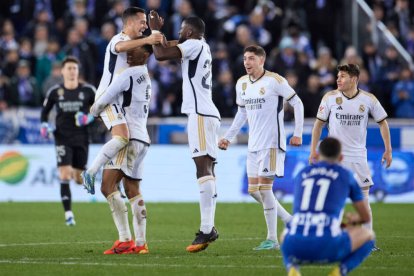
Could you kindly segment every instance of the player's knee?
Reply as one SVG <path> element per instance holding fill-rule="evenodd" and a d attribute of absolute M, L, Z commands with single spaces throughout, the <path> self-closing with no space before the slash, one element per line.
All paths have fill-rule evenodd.
<path fill-rule="evenodd" d="M 110 190 L 108 186 L 104 185 L 102 185 L 101 188 L 101 192 L 106 199 L 113 191 Z"/>

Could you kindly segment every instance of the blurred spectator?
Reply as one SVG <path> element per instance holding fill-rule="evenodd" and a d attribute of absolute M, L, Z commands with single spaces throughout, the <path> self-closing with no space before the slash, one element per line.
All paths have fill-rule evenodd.
<path fill-rule="evenodd" d="M 364 66 L 362 58 L 359 56 L 357 51 L 355 47 L 353 46 L 348 46 L 345 51 L 343 59 L 340 61 L 340 65 L 345 64 L 355 64 L 359 66 L 361 68 Z"/>
<path fill-rule="evenodd" d="M 298 94 L 300 94 L 300 90 L 298 86 L 299 80 L 299 78 L 296 72 L 292 70 L 288 71 L 287 71 L 284 77 L 285 77 L 288 83 L 294 91 Z M 294 111 L 291 105 L 284 101 L 284 109 L 285 115 L 284 113 L 284 118 L 286 121 L 290 121 L 294 119 Z"/>
<path fill-rule="evenodd" d="M 269 67 L 271 71 L 276 72 L 285 77 L 287 71 L 295 71 L 298 75 L 302 70 L 302 65 L 299 61 L 298 56 L 294 48 L 293 40 L 289 37 L 284 37 L 281 41 L 279 46 L 280 52 L 275 55 L 277 56 L 271 56 L 268 63 Z"/>
<path fill-rule="evenodd" d="M 264 16 L 264 22 L 263 26 L 266 30 L 270 32 L 271 36 L 271 41 L 269 46 L 272 47 L 277 46 L 281 38 L 282 30 L 283 15 L 284 15 L 283 11 L 280 7 L 276 6 L 274 2 L 278 2 L 279 5 L 281 1 L 260 0 L 255 8 L 259 12 Z"/>
<path fill-rule="evenodd" d="M 81 42 L 81 38 L 79 32 L 73 28 L 69 30 L 67 37 L 67 43 L 62 49 L 62 51 L 66 56 L 71 55 L 76 57 L 80 62 L 80 74 L 87 82 L 91 83 L 95 83 L 95 67 L 93 57 L 92 49 L 90 49 L 87 43 Z"/>
<path fill-rule="evenodd" d="M 52 64 L 50 73 L 43 83 L 42 88 L 42 94 L 43 98 L 45 98 L 50 88 L 54 86 L 62 83 L 63 81 L 61 70 L 61 64 L 59 61 L 55 60 Z"/>
<path fill-rule="evenodd" d="M 88 48 L 89 48 L 91 53 L 92 53 L 93 63 L 95 64 L 98 58 L 97 48 L 95 42 L 93 38 L 94 34 L 90 32 L 89 23 L 86 19 L 82 18 L 76 18 L 74 22 L 74 27 L 78 32 L 80 36 L 80 43 L 83 44 L 87 44 Z"/>
<path fill-rule="evenodd" d="M 127 6 L 124 1 L 120 0 L 114 0 L 111 8 L 108 12 L 105 17 L 104 22 L 111 22 L 116 26 L 117 32 L 118 33 L 122 31 L 123 24 L 122 21 L 122 15 L 123 11 L 127 8 Z"/>
<path fill-rule="evenodd" d="M 414 118 L 414 82 L 412 73 L 409 68 L 405 68 L 401 71 L 399 81 L 395 85 L 392 92 L 392 103 L 394 107 L 395 113 L 396 118 Z"/>
<path fill-rule="evenodd" d="M 319 106 L 323 96 L 318 75 L 314 74 L 313 74 L 308 77 L 306 88 L 303 91 L 303 92 L 299 94 L 299 96 L 304 104 L 304 114 L 305 118 L 312 118 L 316 117 Z"/>
<path fill-rule="evenodd" d="M 64 15 L 64 21 L 66 28 L 71 28 L 74 26 L 74 22 L 78 19 L 84 19 L 88 21 L 88 22 L 92 22 L 92 18 L 90 17 L 93 15 L 89 15 L 88 12 L 86 4 L 86 0 L 71 0 L 73 3 L 73 5 L 69 5 L 70 9 L 66 10 L 65 14 Z"/>
<path fill-rule="evenodd" d="M 40 24 L 36 26 L 35 30 L 33 48 L 33 52 L 35 57 L 38 58 L 45 54 L 47 48 L 49 37 L 49 32 L 47 26 Z"/>
<path fill-rule="evenodd" d="M 1 29 L 0 44 L 0 59 L 4 58 L 6 52 L 10 50 L 14 50 L 18 49 L 19 45 L 16 40 L 15 37 L 14 27 L 11 21 L 9 20 L 5 20 L 3 24 Z"/>
<path fill-rule="evenodd" d="M 175 12 L 172 15 L 169 19 L 168 24 L 165 24 L 166 29 L 167 37 L 172 40 L 178 40 L 179 33 L 183 19 L 184 19 L 192 15 L 194 15 L 192 6 L 190 1 L 188 0 L 180 0 Z"/>
<path fill-rule="evenodd" d="M 46 53 L 37 60 L 36 67 L 35 75 L 37 82 L 38 83 L 40 87 L 42 87 L 44 82 L 49 76 L 51 72 L 53 63 L 62 61 L 64 57 L 64 54 L 59 52 L 60 51 L 60 47 L 56 39 L 52 39 L 48 41 L 48 44 Z"/>
<path fill-rule="evenodd" d="M 250 13 L 249 18 L 250 29 L 253 39 L 260 45 L 266 49 L 269 49 L 265 46 L 268 46 L 272 40 L 270 32 L 264 28 L 265 17 L 261 10 L 262 9 L 255 9 Z"/>
<path fill-rule="evenodd" d="M 251 32 L 249 28 L 245 25 L 239 25 L 236 29 L 236 39 L 232 41 L 228 48 L 230 57 L 230 59 L 233 63 L 233 72 L 236 80 L 243 75 L 245 75 L 245 70 L 243 64 L 243 56 L 244 48 L 252 44 L 255 44 L 255 42 L 252 38 Z"/>
<path fill-rule="evenodd" d="M 300 26 L 295 22 L 293 21 L 288 24 L 287 31 L 288 37 L 290 37 L 291 38 L 293 42 L 293 46 L 298 53 L 303 52 L 307 55 L 308 61 L 311 65 L 315 63 L 315 58 L 313 50 L 309 40 L 302 32 Z"/>
<path fill-rule="evenodd" d="M 6 54 L 6 56 L 4 60 L 1 64 L 1 69 L 2 67 L 3 74 L 9 78 L 11 78 L 15 73 L 19 59 L 19 53 L 17 49 L 12 49 L 14 50 L 9 50 Z"/>
<path fill-rule="evenodd" d="M 406 44 L 406 49 L 413 59 L 414 59 L 414 25 L 412 25 L 408 34 Z"/>
<path fill-rule="evenodd" d="M 363 62 L 369 73 L 371 81 L 376 81 L 378 77 L 379 71 L 382 64 L 382 60 L 380 56 L 378 55 L 377 48 L 372 41 L 369 41 L 364 44 L 363 50 L 363 54 L 362 56 Z"/>
<path fill-rule="evenodd" d="M 371 88 L 371 83 L 369 74 L 367 70 L 365 69 L 361 69 L 358 81 L 358 88 L 359 88 L 365 91 L 370 92 L 372 93 Z"/>
<path fill-rule="evenodd" d="M 212 54 L 213 54 L 212 67 L 213 82 L 218 78 L 223 71 L 231 70 L 231 61 L 229 60 L 229 56 L 226 44 L 222 43 L 218 43 Z"/>
<path fill-rule="evenodd" d="M 1 69 L 0 71 L 0 112 L 1 112 L 7 109 L 8 105 L 6 96 L 7 97 L 6 93 L 8 81 L 8 78 L 2 74 Z"/>
<path fill-rule="evenodd" d="M 44 26 L 47 30 L 47 34 L 54 35 L 55 33 L 55 28 L 52 22 L 51 18 L 51 14 L 45 9 L 44 10 L 40 10 L 38 11 L 34 14 L 34 18 L 29 22 L 25 29 L 23 33 L 24 36 L 36 39 L 36 29 L 40 26 Z"/>
<path fill-rule="evenodd" d="M 409 4 L 408 0 L 396 0 L 395 2 L 395 6 L 394 8 L 390 13 L 387 20 L 389 22 L 393 22 L 393 25 L 397 28 L 398 32 L 403 40 L 405 42 L 408 35 L 411 24 L 413 23 L 412 15 L 411 13 L 410 15 Z"/>
<path fill-rule="evenodd" d="M 331 52 L 327 47 L 321 47 L 318 51 L 318 58 L 316 62 L 315 71 L 319 78 L 319 82 L 322 90 L 324 92 L 335 89 L 336 85 L 336 68 L 337 64 L 336 60 L 332 57 Z"/>
<path fill-rule="evenodd" d="M 235 89 L 235 84 L 233 80 L 232 72 L 228 69 L 222 71 L 218 77 L 217 81 L 213 82 L 213 100 L 216 106 L 220 111 L 221 117 L 226 118 L 231 118 L 235 115 L 236 111 L 235 97 L 236 94 Z"/>
<path fill-rule="evenodd" d="M 19 58 L 20 60 L 24 60 L 28 61 L 31 65 L 31 71 L 33 72 L 35 68 L 36 63 L 36 59 L 33 54 L 32 45 L 31 39 L 24 37 L 21 39 L 20 39 Z"/>
<path fill-rule="evenodd" d="M 7 92 L 8 105 L 18 107 L 18 106 L 33 107 L 40 107 L 42 103 L 42 97 L 35 78 L 31 77 L 30 64 L 24 60 L 19 61 L 15 76 L 11 79 L 10 84 L 10 88 Z"/>

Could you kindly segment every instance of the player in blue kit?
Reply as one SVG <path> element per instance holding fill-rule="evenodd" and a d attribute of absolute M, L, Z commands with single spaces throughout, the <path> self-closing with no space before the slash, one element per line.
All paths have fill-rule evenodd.
<path fill-rule="evenodd" d="M 319 162 L 303 169 L 297 176 L 295 180 L 293 216 L 282 236 L 282 250 L 284 262 L 290 276 L 301 275 L 299 271 L 299 264 L 310 264 L 339 263 L 329 275 L 345 275 L 350 271 L 354 269 L 370 254 L 374 244 L 374 233 L 370 230 L 362 227 L 361 224 L 369 222 L 370 218 L 368 209 L 363 200 L 363 196 L 360 188 L 352 173 L 338 164 L 342 158 L 340 141 L 330 137 L 323 140 L 319 147 Z M 342 211 L 349 196 L 357 213 L 346 213 L 345 218 L 345 228 L 341 230 Z"/>

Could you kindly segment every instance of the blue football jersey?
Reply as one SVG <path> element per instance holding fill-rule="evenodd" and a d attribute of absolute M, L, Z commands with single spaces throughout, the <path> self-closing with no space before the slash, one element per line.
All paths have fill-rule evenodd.
<path fill-rule="evenodd" d="M 338 164 L 333 164 L 325 162 L 319 162 L 319 163 L 306 167 L 296 176 L 294 184 L 294 194 L 293 217 L 288 226 L 288 233 L 291 235 L 297 234 L 305 236 L 313 235 L 314 236 L 322 236 L 326 235 L 335 236 L 340 234 L 340 223 L 342 210 L 348 197 L 354 202 L 363 200 L 363 196 L 360 188 L 352 173 Z"/>

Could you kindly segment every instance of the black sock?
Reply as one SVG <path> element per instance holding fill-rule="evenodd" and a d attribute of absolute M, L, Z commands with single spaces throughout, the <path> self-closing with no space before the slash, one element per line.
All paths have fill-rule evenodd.
<path fill-rule="evenodd" d="M 70 211 L 71 209 L 71 193 L 69 183 L 69 181 L 61 181 L 61 186 L 60 190 L 61 194 L 61 200 L 65 211 Z"/>

